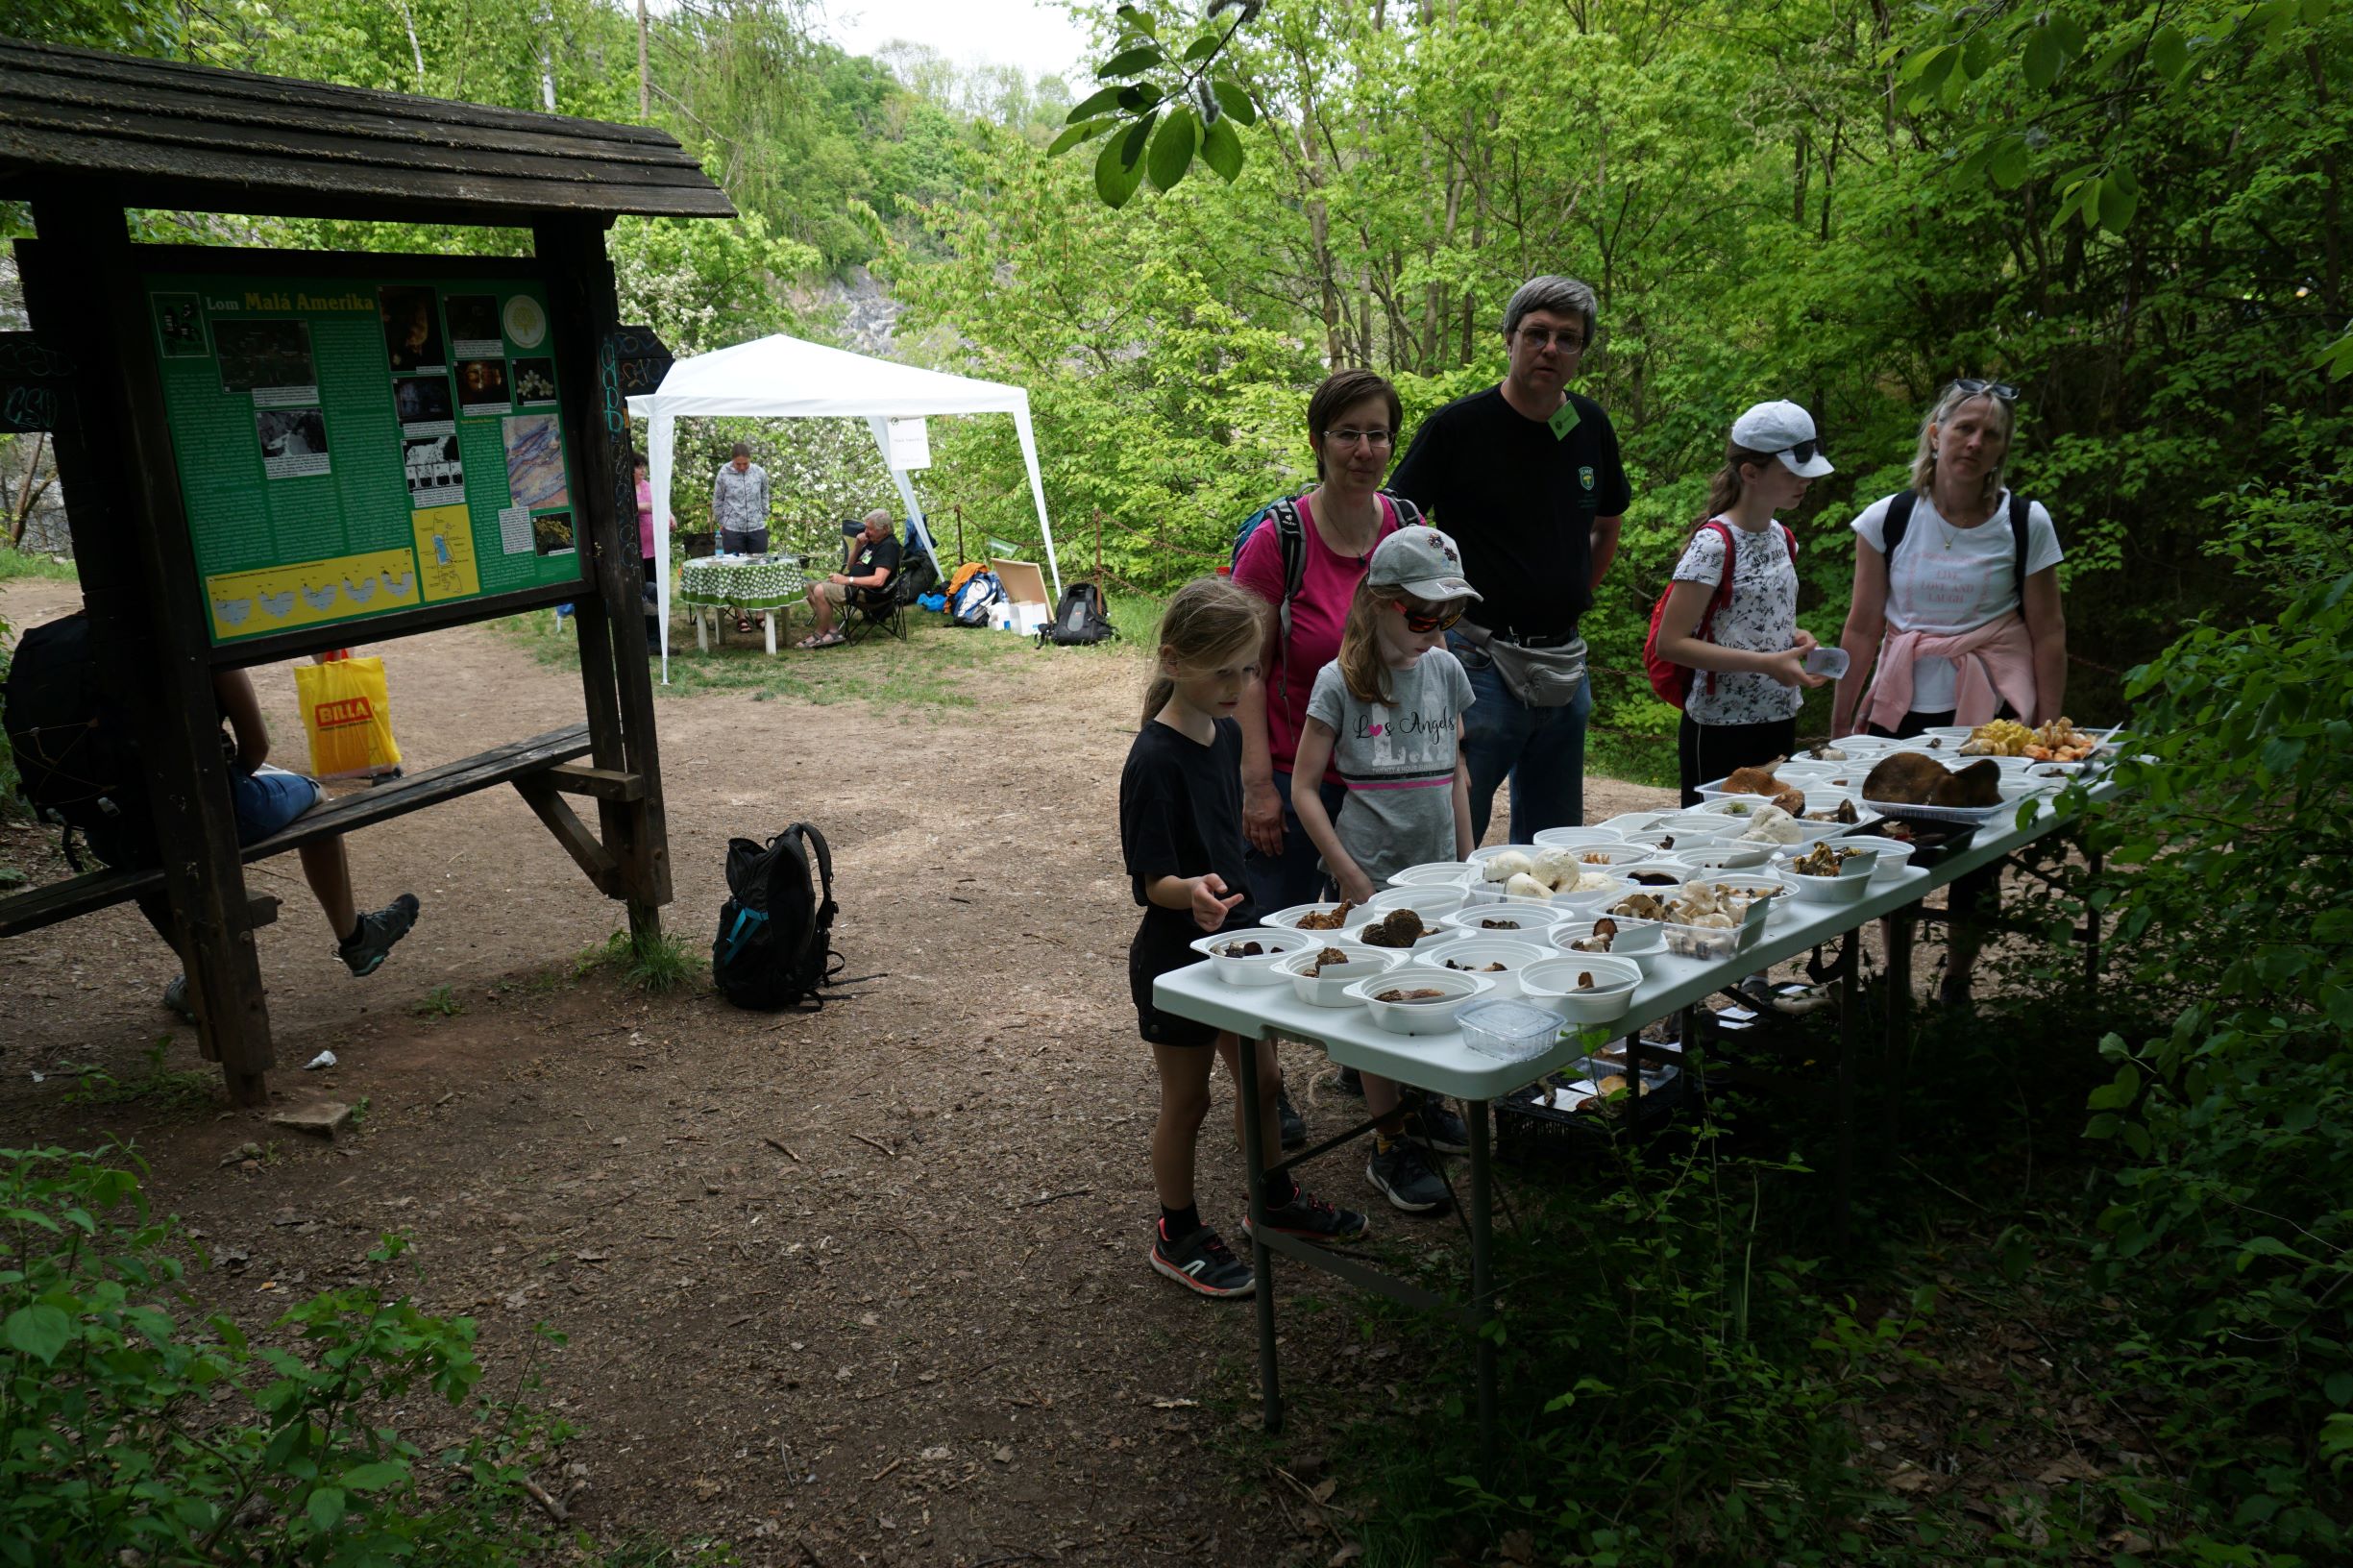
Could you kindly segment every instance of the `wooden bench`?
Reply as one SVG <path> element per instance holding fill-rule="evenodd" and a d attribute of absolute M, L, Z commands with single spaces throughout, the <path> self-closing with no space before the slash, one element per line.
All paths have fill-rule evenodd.
<path fill-rule="evenodd" d="M 241 860 L 250 863 L 503 783 L 512 783 L 588 874 L 608 894 L 619 876 L 615 863 L 557 796 L 568 792 L 618 802 L 643 797 L 642 781 L 630 774 L 573 765 L 591 750 L 587 724 L 582 723 L 328 800 L 274 835 L 240 847 Z M 9 938 L 132 899 L 162 886 L 161 871 L 100 870 L 68 878 L 0 899 L 0 939 Z M 276 899 L 256 898 L 257 925 L 274 918 Z"/>

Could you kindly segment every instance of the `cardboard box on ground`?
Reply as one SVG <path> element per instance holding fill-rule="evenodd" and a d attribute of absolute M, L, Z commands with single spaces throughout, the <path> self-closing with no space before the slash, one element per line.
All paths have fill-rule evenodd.
<path fill-rule="evenodd" d="M 1053 613 L 1042 574 L 1037 566 L 1017 560 L 992 558 L 989 569 L 998 576 L 1007 597 L 995 608 L 992 626 L 1031 636 L 1043 627 Z"/>

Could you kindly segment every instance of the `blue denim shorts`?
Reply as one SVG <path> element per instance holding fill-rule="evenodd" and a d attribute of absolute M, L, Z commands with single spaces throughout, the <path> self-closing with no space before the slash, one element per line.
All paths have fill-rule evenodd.
<path fill-rule="evenodd" d="M 251 774 L 232 771 L 231 783 L 233 806 L 239 844 L 250 844 L 279 832 L 320 802 L 326 794 L 317 781 L 307 776 L 267 766 Z"/>

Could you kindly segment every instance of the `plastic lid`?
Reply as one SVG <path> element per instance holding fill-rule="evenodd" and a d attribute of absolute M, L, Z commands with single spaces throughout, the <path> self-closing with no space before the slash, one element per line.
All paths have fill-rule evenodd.
<path fill-rule="evenodd" d="M 1500 998 L 1478 1002 L 1463 1009 L 1457 1017 L 1458 1026 L 1473 1027 L 1502 1038 L 1512 1039 L 1556 1033 L 1561 1024 L 1558 1017 L 1550 1011 L 1515 999 Z"/>

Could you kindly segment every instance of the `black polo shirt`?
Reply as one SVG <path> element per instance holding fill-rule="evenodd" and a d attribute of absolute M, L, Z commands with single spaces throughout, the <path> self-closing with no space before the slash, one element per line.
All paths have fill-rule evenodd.
<path fill-rule="evenodd" d="M 1451 403 L 1426 417 L 1387 488 L 1410 500 L 1461 548 L 1465 576 L 1483 598 L 1471 615 L 1481 625 L 1536 637 L 1567 635 L 1590 604 L 1590 529 L 1597 517 L 1623 516 L 1631 500 L 1614 431 L 1600 404 L 1573 392 L 1568 395 L 1579 420 L 1565 437 L 1556 437 L 1548 422 L 1528 419 L 1510 407 L 1498 385 Z"/>

